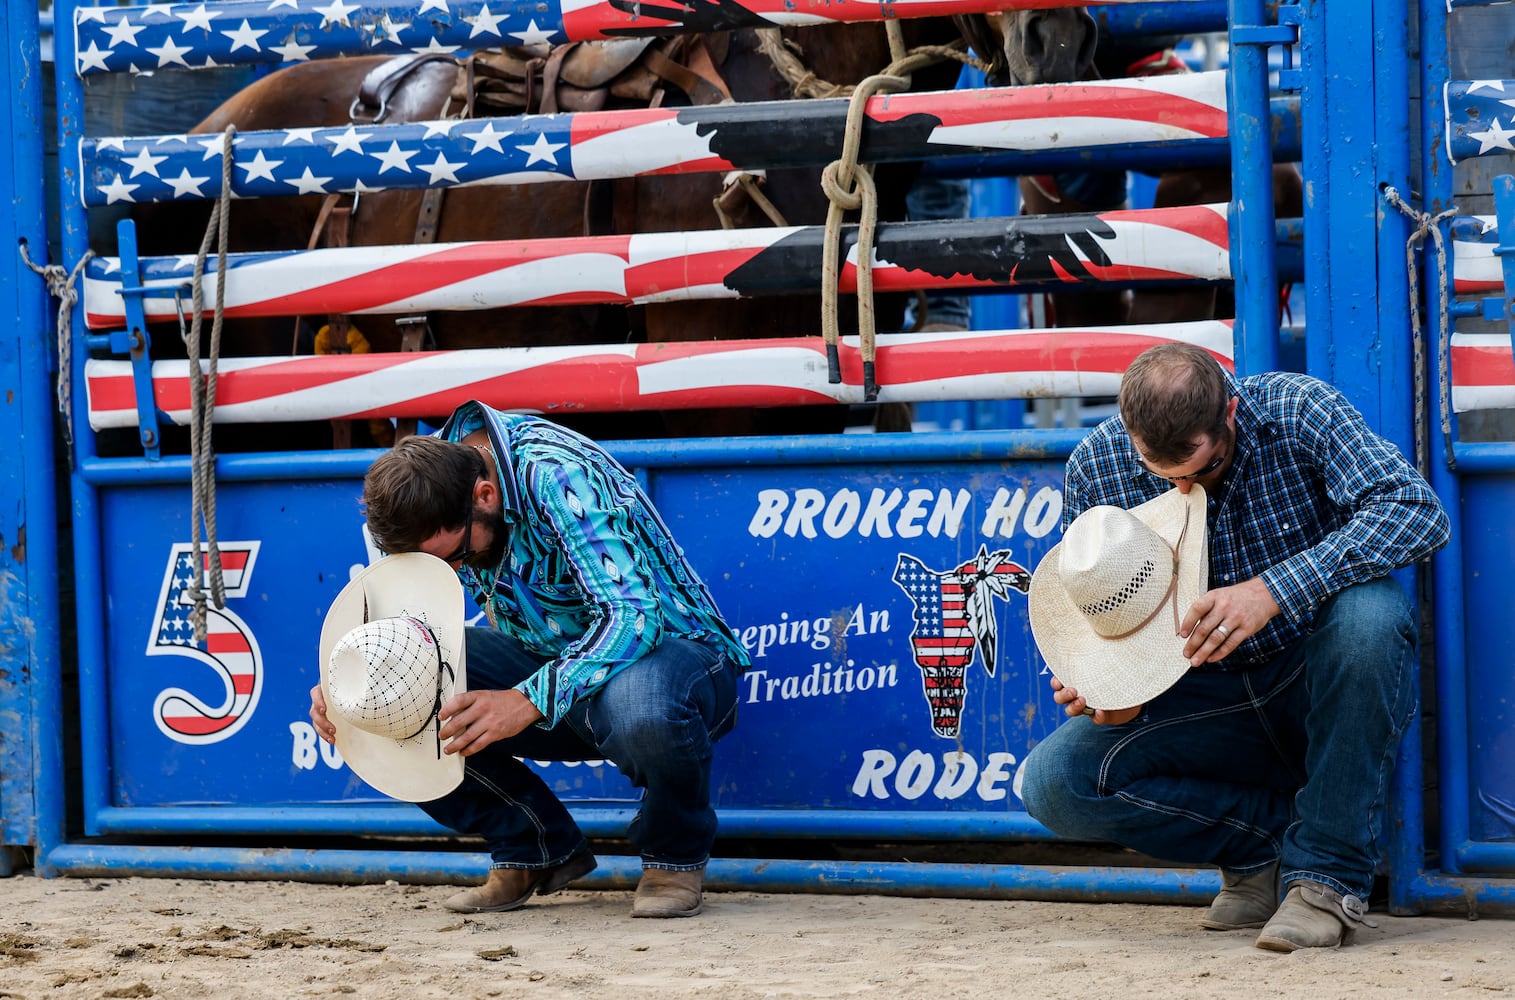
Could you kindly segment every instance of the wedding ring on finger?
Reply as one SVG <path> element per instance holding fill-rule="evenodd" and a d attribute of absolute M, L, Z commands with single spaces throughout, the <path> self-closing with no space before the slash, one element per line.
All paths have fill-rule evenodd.
<path fill-rule="evenodd" d="M 1223 624 L 1218 624 L 1214 629 L 1215 632 L 1219 633 L 1224 642 L 1228 638 L 1231 630 Z"/>

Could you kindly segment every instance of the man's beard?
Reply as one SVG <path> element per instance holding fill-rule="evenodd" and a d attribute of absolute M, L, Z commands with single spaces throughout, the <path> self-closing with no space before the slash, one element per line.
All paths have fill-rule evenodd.
<path fill-rule="evenodd" d="M 508 534 L 501 511 L 490 511 L 475 507 L 474 519 L 486 527 L 489 534 L 489 543 L 487 547 L 474 553 L 466 560 L 466 564 L 477 570 L 495 571 L 504 557 Z"/>

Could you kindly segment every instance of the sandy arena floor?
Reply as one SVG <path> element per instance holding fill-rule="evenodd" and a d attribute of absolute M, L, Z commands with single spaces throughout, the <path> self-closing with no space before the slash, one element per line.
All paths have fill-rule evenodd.
<path fill-rule="evenodd" d="M 654 998 L 885 997 L 889 998 L 1000 997 L 1108 1000 L 1135 997 L 1335 998 L 1482 997 L 1515 992 L 1515 920 L 1375 916 L 1381 926 L 1345 949 L 1278 955 L 1253 948 L 1254 932 L 1204 933 L 1195 907 L 907 899 L 885 897 L 710 893 L 702 917 L 674 921 L 630 920 L 628 892 L 565 891 L 512 913 L 463 917 L 440 906 L 453 889 L 392 884 L 348 887 L 277 882 L 205 882 L 169 879 L 41 879 L 26 875 L 0 880 L 0 997 L 26 1000 L 128 997 L 295 998 L 333 995 L 404 1000 L 487 997 Z"/>

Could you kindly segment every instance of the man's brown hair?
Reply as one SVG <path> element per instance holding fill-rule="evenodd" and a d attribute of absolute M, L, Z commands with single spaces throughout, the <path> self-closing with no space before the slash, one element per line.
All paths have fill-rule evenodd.
<path fill-rule="evenodd" d="M 1128 432 L 1141 440 L 1146 460 L 1177 466 L 1189 460 L 1197 447 L 1193 439 L 1202 433 L 1217 441 L 1226 433 L 1226 411 L 1230 396 L 1223 369 L 1209 352 L 1191 344 L 1165 343 L 1146 350 L 1133 361 L 1123 376 L 1118 399 L 1120 414 Z"/>
<path fill-rule="evenodd" d="M 407 436 L 373 463 L 365 476 L 362 503 L 373 544 L 386 553 L 419 551 L 422 543 L 439 531 L 461 529 L 472 502 L 473 488 L 478 479 L 487 474 L 487 466 L 477 448 L 426 436 Z"/>

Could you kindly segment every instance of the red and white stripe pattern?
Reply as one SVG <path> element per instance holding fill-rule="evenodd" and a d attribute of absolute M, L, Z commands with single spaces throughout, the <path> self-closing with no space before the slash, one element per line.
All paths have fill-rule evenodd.
<path fill-rule="evenodd" d="M 206 607 L 206 639 L 200 644 L 194 640 L 189 589 L 194 580 L 193 547 L 188 543 L 173 544 L 146 652 L 150 657 L 167 657 L 202 664 L 216 680 L 207 686 L 201 679 L 196 687 L 218 689 L 225 696 L 219 705 L 212 705 L 190 690 L 176 686 L 163 687 L 154 700 L 153 717 L 161 733 L 178 743 L 200 745 L 222 741 L 237 732 L 250 717 L 259 699 L 263 671 L 260 651 L 248 625 L 233 611 Z M 227 599 L 245 596 L 260 542 L 228 542 L 219 546 Z M 202 549 L 200 563 L 202 587 L 210 586 L 209 553 Z M 202 668 L 182 668 L 201 676 Z M 165 665 L 160 672 L 170 674 L 175 668 Z"/>
<path fill-rule="evenodd" d="M 154 704 L 154 717 L 161 731 L 178 742 L 197 744 L 218 742 L 233 734 L 253 711 L 258 691 L 259 667 L 257 654 L 243 625 L 229 617 L 226 612 L 209 608 L 206 615 L 207 633 L 204 649 L 185 652 L 211 667 L 220 675 L 231 697 L 220 706 L 211 706 L 179 687 L 162 690 Z"/>
<path fill-rule="evenodd" d="M 829 0 L 745 0 L 740 7 L 776 25 L 797 25 L 836 22 L 862 22 L 898 18 L 911 18 L 969 13 L 991 13 L 1003 10 L 1084 6 L 1089 0 L 888 0 L 854 0 L 850 3 L 836 3 Z M 561 0 L 562 22 L 566 34 L 573 39 L 599 37 L 602 30 L 618 26 L 617 15 L 604 0 Z M 618 19 L 638 27 L 666 20 L 669 25 L 677 23 L 660 15 L 657 5 L 631 5 L 629 18 L 622 12 Z M 1137 3 L 1145 0 L 1093 0 L 1098 4 Z"/>
<path fill-rule="evenodd" d="M 824 346 L 820 338 L 375 354 L 322 357 L 227 359 L 219 367 L 215 420 L 226 424 L 380 417 L 437 417 L 471 398 L 505 409 L 546 414 L 733 406 L 770 406 L 864 402 L 862 363 L 856 337 L 842 338 L 842 384 L 829 384 Z M 878 339 L 877 368 L 880 402 L 1115 395 L 1123 371 L 1141 350 L 1174 339 L 1204 346 L 1229 366 L 1233 334 L 1229 321 L 1104 328 L 881 335 Z M 90 360 L 85 368 L 90 425 L 97 430 L 136 426 L 137 412 L 130 362 Z M 175 423 L 188 424 L 190 403 L 187 362 L 164 361 L 152 366 L 156 403 Z"/>
<path fill-rule="evenodd" d="M 1451 339 L 1451 357 L 1452 405 L 1456 412 L 1489 409 L 1515 409 L 1515 356 L 1509 334 L 1478 334 L 1454 333 Z"/>
<path fill-rule="evenodd" d="M 782 241 L 803 237 L 819 261 L 821 227 L 792 227 L 411 246 L 347 247 L 274 254 L 232 254 L 227 272 L 225 314 L 229 318 L 329 314 L 406 314 L 437 310 L 485 309 L 524 305 L 633 304 L 739 296 L 728 278 Z M 1094 280 L 1119 282 L 1167 279 L 1224 280 L 1231 278 L 1225 204 L 1101 213 L 1098 217 L 1113 235 L 1096 241 L 1110 263 L 1092 261 L 1076 239 L 1067 242 Z M 910 260 L 888 260 L 894 232 L 906 248 L 909 224 L 882 227 L 874 260 L 874 288 L 880 292 L 1014 285 L 1018 282 L 974 277 L 977 263 L 969 252 L 963 256 L 961 272 L 940 276 L 912 267 Z M 125 323 L 118 258 L 92 260 L 84 281 L 85 320 L 91 329 L 112 329 Z M 143 286 L 170 291 L 188 284 L 191 259 L 150 257 L 142 262 Z M 1003 233 L 1026 220 L 977 220 L 994 233 L 985 243 L 985 268 L 1009 273 L 1015 261 Z M 167 295 L 144 298 L 147 322 L 172 322 L 190 300 L 186 291 L 177 303 Z M 795 291 L 818 291 L 819 277 L 813 269 L 803 268 L 791 276 Z M 841 276 L 841 291 L 851 293 L 856 287 L 856 247 L 852 247 Z M 216 274 L 204 274 L 204 303 L 215 302 Z M 773 261 L 772 269 L 795 268 L 793 257 Z M 771 275 L 762 285 L 777 287 Z"/>
<path fill-rule="evenodd" d="M 1224 72 L 1199 73 L 1017 88 L 1004 91 L 967 91 L 978 98 L 947 109 L 931 111 L 943 121 L 931 134 L 932 144 L 1012 150 L 1037 150 L 1094 147 L 1227 136 L 1227 98 Z M 877 120 L 901 119 L 910 111 L 899 101 L 869 115 Z M 1018 99 L 1018 93 L 1035 100 Z"/>
<path fill-rule="evenodd" d="M 846 101 L 807 102 L 790 100 L 684 109 L 639 109 L 419 123 L 246 131 L 233 139 L 233 195 L 238 198 L 345 191 L 511 184 L 824 165 L 837 155 L 832 141 L 810 141 L 806 129 L 783 131 L 782 123 L 813 115 L 817 134 L 839 143 L 848 118 Z M 864 161 L 914 159 L 988 148 L 1029 152 L 1075 148 L 1109 151 L 1130 143 L 1223 139 L 1227 134 L 1225 72 L 1216 71 L 1178 76 L 878 96 L 867 101 L 860 156 Z M 87 206 L 218 196 L 219 174 L 206 160 L 222 153 L 220 139 L 180 134 L 90 138 L 78 147 L 82 199 Z M 938 123 L 924 138 L 885 126 L 907 119 Z M 781 146 L 767 140 L 769 131 L 788 137 Z M 366 142 L 367 155 L 349 155 Z"/>
<path fill-rule="evenodd" d="M 1495 252 L 1497 248 L 1497 224 L 1494 216 L 1473 216 L 1462 219 L 1480 228 L 1486 239 L 1478 241 L 1453 239 L 1453 281 L 1456 294 L 1483 294 L 1504 292 L 1504 283 L 1500 258 Z"/>

